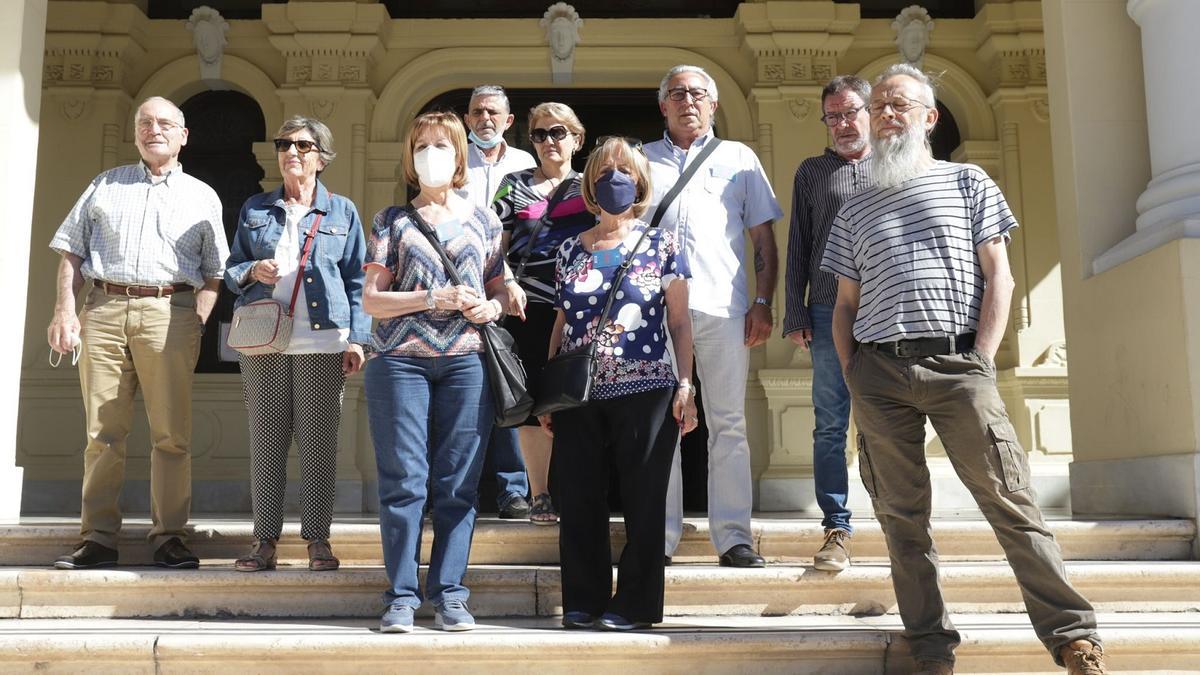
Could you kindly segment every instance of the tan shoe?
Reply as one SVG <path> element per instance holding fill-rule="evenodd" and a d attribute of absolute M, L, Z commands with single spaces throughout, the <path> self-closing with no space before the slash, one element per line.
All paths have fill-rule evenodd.
<path fill-rule="evenodd" d="M 327 540 L 316 540 L 309 543 L 307 547 L 309 558 L 309 569 L 312 571 L 332 571 L 337 570 L 340 566 L 340 562 L 338 558 L 334 556 Z"/>
<path fill-rule="evenodd" d="M 1078 640 L 1060 649 L 1060 655 L 1067 670 L 1068 675 L 1104 675 L 1108 672 L 1103 657 L 1103 651 L 1101 647 L 1087 640 Z"/>
<path fill-rule="evenodd" d="M 913 675 L 953 675 L 954 670 L 952 665 L 943 661 L 927 660 L 918 660 Z"/>
<path fill-rule="evenodd" d="M 852 535 L 844 529 L 826 529 L 824 544 L 814 557 L 814 566 L 817 570 L 828 571 L 841 571 L 850 566 L 849 540 Z"/>

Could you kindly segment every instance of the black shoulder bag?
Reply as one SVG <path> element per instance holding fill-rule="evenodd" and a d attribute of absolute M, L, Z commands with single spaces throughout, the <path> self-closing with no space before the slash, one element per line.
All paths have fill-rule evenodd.
<path fill-rule="evenodd" d="M 551 195 L 548 200 L 546 209 L 531 231 L 529 237 L 529 241 L 525 251 L 522 255 L 517 267 L 513 272 L 514 277 L 519 283 L 531 255 L 538 236 L 549 222 L 552 210 L 565 198 L 570 186 L 577 174 L 572 170 Z"/>
<path fill-rule="evenodd" d="M 495 425 L 502 427 L 518 426 L 528 418 L 534 402 L 526 387 L 526 372 L 522 362 L 513 349 L 515 341 L 509 332 L 492 322 L 475 325 L 481 336 L 485 349 L 485 360 L 493 402 Z M 450 258 L 428 222 L 420 215 L 414 206 L 407 210 L 413 221 L 439 254 L 450 280 L 457 285 L 464 285 L 455 265 Z"/>
<path fill-rule="evenodd" d="M 588 403 L 597 364 L 596 357 L 596 335 L 586 345 L 571 351 L 558 354 L 548 360 L 542 370 L 538 398 L 533 413 L 538 416 L 582 406 Z M 658 225 L 672 201 L 676 198 L 708 157 L 720 143 L 720 139 L 714 137 L 686 169 L 660 203 L 650 223 L 635 246 L 614 277 L 605 306 L 597 326 L 598 331 L 603 331 L 615 294 L 644 239 L 650 230 Z"/>

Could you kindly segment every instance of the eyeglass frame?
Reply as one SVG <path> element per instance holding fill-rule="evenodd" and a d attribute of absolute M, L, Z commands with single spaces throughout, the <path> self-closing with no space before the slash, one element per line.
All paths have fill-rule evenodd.
<path fill-rule="evenodd" d="M 556 142 L 560 142 L 564 140 L 569 136 L 576 135 L 572 131 L 563 124 L 555 124 L 548 128 L 535 128 L 530 130 L 529 135 L 529 140 L 536 145 L 544 143 L 551 138 Z M 562 129 L 561 136 L 555 133 L 555 129 Z M 536 136 L 541 135 L 540 141 Z"/>
<path fill-rule="evenodd" d="M 850 123 L 862 111 L 870 107 L 866 104 L 843 112 L 824 113 L 819 119 L 829 128 L 835 128 L 843 122 Z"/>
<path fill-rule="evenodd" d="M 891 108 L 894 113 L 898 115 L 904 115 L 918 106 L 929 110 L 932 106 L 904 97 L 894 97 L 886 101 L 868 102 L 867 107 L 869 115 L 874 116 L 881 115 L 887 108 Z M 898 99 L 909 104 L 901 110 L 896 104 Z"/>
<path fill-rule="evenodd" d="M 273 142 L 277 153 L 286 153 L 294 144 L 298 154 L 304 155 L 314 151 L 321 152 L 319 144 L 315 141 L 304 139 L 274 138 Z M 301 144 L 307 144 L 311 146 L 307 151 L 301 147 Z"/>
<path fill-rule="evenodd" d="M 676 87 L 666 91 L 666 98 L 674 102 L 683 102 L 690 96 L 694 102 L 702 102 L 710 99 L 708 89 L 699 87 L 694 88 Z"/>

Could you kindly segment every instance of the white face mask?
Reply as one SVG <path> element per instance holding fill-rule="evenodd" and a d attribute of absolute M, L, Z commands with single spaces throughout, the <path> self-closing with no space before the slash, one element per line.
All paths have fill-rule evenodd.
<path fill-rule="evenodd" d="M 456 170 L 456 156 L 455 151 L 434 146 L 428 146 L 413 155 L 415 170 L 422 185 L 435 188 L 447 185 L 452 179 Z"/>
<path fill-rule="evenodd" d="M 74 367 L 79 361 L 81 341 L 78 333 L 70 332 L 71 352 L 72 356 L 71 363 Z M 48 361 L 53 368 L 57 368 L 63 359 L 63 354 L 51 349 Z"/>

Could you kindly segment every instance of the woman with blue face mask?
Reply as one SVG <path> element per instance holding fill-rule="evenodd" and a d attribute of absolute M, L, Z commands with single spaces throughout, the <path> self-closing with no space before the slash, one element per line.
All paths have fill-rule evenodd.
<path fill-rule="evenodd" d="M 565 628 L 641 629 L 663 620 L 665 500 L 672 457 L 680 432 L 687 434 L 698 424 L 691 377 L 692 339 L 688 305 L 688 266 L 673 232 L 652 228 L 641 219 L 651 199 L 650 168 L 639 144 L 620 138 L 607 138 L 591 153 L 583 174 L 583 197 L 589 211 L 600 216 L 595 226 L 561 244 L 556 259 L 555 325 L 551 335 L 550 356 L 597 342 L 597 368 L 588 405 L 543 416 L 538 420 L 553 437 L 553 470 L 560 501 L 560 555 Z M 610 465 L 617 471 L 627 540 L 620 557 L 616 591 L 613 595 L 607 495 Z M 598 325 L 610 290 L 616 296 L 604 325 Z M 613 288 L 619 267 L 627 260 L 632 260 L 625 277 Z M 672 349 L 679 365 L 677 378 Z"/>
<path fill-rule="evenodd" d="M 433 111 L 417 117 L 408 130 L 403 164 L 406 181 L 420 192 L 409 205 L 388 207 L 375 216 L 367 247 L 364 309 L 379 321 L 365 379 L 370 427 L 377 460 L 383 557 L 390 585 L 380 627 L 382 632 L 412 632 L 414 612 L 426 598 L 434 604 L 436 627 L 452 631 L 470 630 L 476 625 L 467 605 L 469 590 L 463 585 L 476 515 L 476 496 L 483 460 L 482 442 L 493 428 L 493 406 L 483 359 L 483 342 L 476 325 L 502 318 L 508 300 L 504 282 L 500 221 L 491 210 L 475 205 L 456 193 L 466 182 L 466 133 L 457 116 Z M 418 582 L 418 562 L 425 502 L 430 501 L 434 544 L 423 594 Z M 457 268 L 462 284 L 454 284 L 433 241 L 437 241 Z"/>

